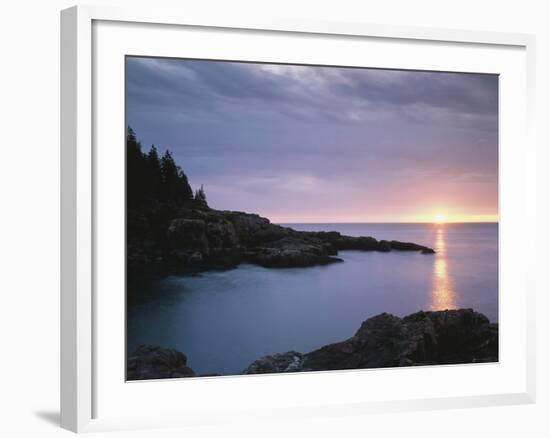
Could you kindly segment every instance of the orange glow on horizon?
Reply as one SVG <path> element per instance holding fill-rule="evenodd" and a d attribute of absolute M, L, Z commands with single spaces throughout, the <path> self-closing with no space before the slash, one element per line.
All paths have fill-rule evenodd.
<path fill-rule="evenodd" d="M 277 214 L 261 213 L 259 214 L 268 218 L 274 223 L 286 224 L 299 223 L 316 223 L 320 224 L 325 223 L 434 223 L 438 224 L 451 223 L 498 223 L 499 219 L 498 215 L 476 215 L 430 214 L 414 216 L 390 216 L 386 217 L 378 216 L 357 216 L 353 215 L 347 216 L 323 216 L 312 215 L 289 216 Z"/>

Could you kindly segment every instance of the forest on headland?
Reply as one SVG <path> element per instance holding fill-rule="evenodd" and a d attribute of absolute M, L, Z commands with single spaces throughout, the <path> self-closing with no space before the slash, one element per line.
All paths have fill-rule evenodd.
<path fill-rule="evenodd" d="M 369 236 L 355 237 L 347 236 L 334 231 L 306 232 L 273 224 L 266 218 L 253 213 L 217 210 L 209 207 L 204 189 L 202 185 L 194 191 L 184 171 L 175 161 L 169 149 L 160 157 L 154 144 L 145 152 L 133 129 L 128 126 L 127 136 L 127 273 L 129 281 L 145 272 L 188 274 L 207 270 L 233 268 L 244 262 L 275 268 L 304 267 L 329 264 L 342 261 L 337 255 L 339 250 L 353 250 L 386 252 L 394 250 L 401 251 L 415 251 L 433 255 L 433 249 L 410 242 L 379 240 Z"/>

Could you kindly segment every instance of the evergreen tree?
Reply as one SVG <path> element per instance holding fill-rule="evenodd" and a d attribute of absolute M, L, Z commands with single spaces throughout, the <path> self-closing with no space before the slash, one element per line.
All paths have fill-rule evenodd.
<path fill-rule="evenodd" d="M 137 139 L 135 133 L 129 125 L 127 131 L 127 148 L 126 152 L 127 156 L 127 173 L 126 177 L 127 195 L 127 206 L 132 207 L 136 206 L 141 203 L 144 187 L 142 178 L 144 169 L 143 162 L 143 154 L 141 150 L 141 145 Z"/>
<path fill-rule="evenodd" d="M 162 176 L 160 160 L 155 145 L 152 145 L 150 150 L 146 157 L 147 167 L 147 173 L 148 195 L 150 199 L 156 199 L 158 200 L 161 195 L 162 185 Z"/>
<path fill-rule="evenodd" d="M 181 168 L 177 165 L 178 179 L 178 192 L 181 196 L 181 200 L 186 201 L 193 201 L 193 192 L 187 177 Z"/>
<path fill-rule="evenodd" d="M 185 201 L 189 201 L 193 199 L 193 193 L 186 176 L 179 166 L 176 165 L 170 152 L 167 150 L 161 160 L 162 186 L 162 194 L 164 199 L 180 202 Z"/>
<path fill-rule="evenodd" d="M 194 199 L 198 204 L 206 207 L 207 205 L 208 207 L 206 196 L 202 183 L 200 189 L 196 190 Z"/>

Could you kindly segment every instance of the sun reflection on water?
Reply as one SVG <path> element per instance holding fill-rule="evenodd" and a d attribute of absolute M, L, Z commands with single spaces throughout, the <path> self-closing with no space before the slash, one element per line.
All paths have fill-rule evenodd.
<path fill-rule="evenodd" d="M 446 227 L 442 224 L 438 224 L 436 230 L 435 253 L 432 281 L 432 285 L 431 302 L 430 306 L 432 310 L 441 310 L 457 308 L 455 292 L 452 281 L 449 275 L 449 269 L 446 251 Z"/>

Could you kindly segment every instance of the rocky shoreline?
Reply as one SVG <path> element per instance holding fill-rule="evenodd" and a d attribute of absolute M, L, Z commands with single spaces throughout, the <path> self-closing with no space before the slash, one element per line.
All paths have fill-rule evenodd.
<path fill-rule="evenodd" d="M 386 313 L 375 316 L 364 321 L 354 336 L 344 341 L 327 345 L 308 353 L 292 351 L 270 355 L 258 359 L 245 368 L 241 374 L 257 374 L 356 369 L 431 365 L 498 362 L 498 324 L 492 323 L 482 314 L 469 309 L 438 311 L 420 311 L 402 318 Z M 141 345 L 127 360 L 127 380 L 134 380 L 190 377 L 201 377 L 187 366 L 187 359 L 184 354 L 176 350 L 147 345 Z"/>
<path fill-rule="evenodd" d="M 198 272 L 207 270 L 232 268 L 244 262 L 272 268 L 304 267 L 334 263 L 342 260 L 336 257 L 341 250 L 380 251 L 412 251 L 433 255 L 434 249 L 409 242 L 378 240 L 372 237 L 355 237 L 343 235 L 338 232 L 304 232 L 273 224 L 268 219 L 255 214 L 241 212 L 216 210 L 205 206 L 184 207 L 164 203 L 146 210 L 128 209 L 128 236 L 127 251 L 128 271 L 133 275 L 156 268 L 161 270 L 179 273 Z"/>

